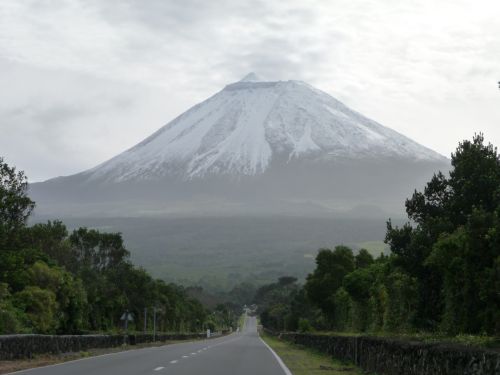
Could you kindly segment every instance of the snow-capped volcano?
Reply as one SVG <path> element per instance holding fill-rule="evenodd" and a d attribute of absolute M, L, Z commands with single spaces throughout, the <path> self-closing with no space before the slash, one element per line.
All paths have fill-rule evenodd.
<path fill-rule="evenodd" d="M 273 159 L 280 158 L 286 162 L 299 158 L 343 158 L 353 159 L 396 158 L 431 161 L 444 159 L 441 155 L 420 145 L 404 136 L 369 119 L 347 107 L 331 96 L 301 81 L 261 82 L 253 72 L 238 82 L 230 84 L 213 96 L 185 112 L 134 147 L 88 172 L 90 178 L 118 182 L 122 181 L 155 179 L 170 175 L 174 175 L 186 180 L 221 174 L 234 175 L 254 175 L 264 173 L 269 167 Z"/>
<path fill-rule="evenodd" d="M 125 213 L 160 211 L 164 213 L 181 212 L 198 213 L 229 212 L 297 212 L 353 208 L 357 206 L 401 207 L 404 198 L 439 169 L 447 169 L 448 159 L 400 134 L 352 110 L 328 94 L 300 81 L 262 81 L 252 72 L 240 81 L 228 85 L 211 97 L 187 111 L 132 148 L 94 168 L 76 175 L 58 178 L 32 185 L 32 192 L 40 207 L 61 207 L 72 212 L 87 210 Z"/>

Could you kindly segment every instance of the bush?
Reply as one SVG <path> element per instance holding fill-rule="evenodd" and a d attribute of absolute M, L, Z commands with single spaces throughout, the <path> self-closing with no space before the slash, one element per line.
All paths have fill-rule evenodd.
<path fill-rule="evenodd" d="M 0 332 L 7 334 L 19 333 L 22 329 L 22 313 L 18 310 L 13 307 L 10 300 L 10 294 L 8 288 L 8 284 L 4 283 L 0 283 Z"/>
<path fill-rule="evenodd" d="M 19 292 L 14 295 L 14 300 L 17 306 L 21 306 L 25 313 L 28 321 L 28 325 L 36 332 L 43 333 L 54 333 L 57 327 L 56 311 L 58 307 L 56 301 L 56 295 L 51 291 L 43 289 L 36 286 L 28 286 L 23 291 Z"/>
<path fill-rule="evenodd" d="M 298 331 L 302 333 L 311 332 L 315 331 L 314 330 L 311 324 L 308 319 L 302 318 L 300 318 L 298 322 Z"/>

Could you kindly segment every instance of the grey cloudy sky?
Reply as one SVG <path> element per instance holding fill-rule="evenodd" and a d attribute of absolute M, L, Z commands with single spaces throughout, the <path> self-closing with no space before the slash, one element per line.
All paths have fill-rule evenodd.
<path fill-rule="evenodd" d="M 269 80 L 290 79 L 303 80 L 331 94 L 356 110 L 446 155 L 451 153 L 459 141 L 481 131 L 495 144 L 500 145 L 500 93 L 496 83 L 500 78 L 500 2 L 496 0 L 303 0 L 221 0 L 217 1 L 195 0 L 0 0 L 0 153 L 9 163 L 24 169 L 33 181 L 74 173 L 91 167 L 135 144 L 191 106 L 252 71 Z"/>

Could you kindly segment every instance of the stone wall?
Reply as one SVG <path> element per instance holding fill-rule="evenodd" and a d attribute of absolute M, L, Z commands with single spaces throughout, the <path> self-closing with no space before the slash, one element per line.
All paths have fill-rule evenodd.
<path fill-rule="evenodd" d="M 500 353 L 495 351 L 458 345 L 437 344 L 370 337 L 356 337 L 310 334 L 288 333 L 280 333 L 279 337 L 284 340 L 315 349 L 319 351 L 330 355 L 336 359 L 353 363 L 368 372 L 386 375 L 500 375 Z"/>
<path fill-rule="evenodd" d="M 28 335 L 0 335 L 0 360 L 16 359 L 23 358 L 30 358 L 38 354 L 54 354 L 84 351 L 97 348 L 106 348 L 117 347 L 127 343 L 132 345 L 153 342 L 153 334 L 119 335 L 40 335 L 30 334 Z M 156 341 L 182 340 L 197 339 L 201 339 L 206 337 L 206 333 L 181 334 L 173 333 L 171 334 L 156 334 Z"/>

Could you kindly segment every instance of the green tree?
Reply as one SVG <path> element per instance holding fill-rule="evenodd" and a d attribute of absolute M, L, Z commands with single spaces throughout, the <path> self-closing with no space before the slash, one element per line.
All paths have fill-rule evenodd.
<path fill-rule="evenodd" d="M 8 284 L 4 283 L 0 283 L 0 333 L 9 334 L 20 333 L 24 331 L 22 323 L 26 318 L 19 309 L 15 308 L 12 303 L 11 295 L 9 291 Z"/>
<path fill-rule="evenodd" d="M 488 214 L 482 209 L 477 209 L 472 212 L 466 225 L 460 227 L 451 234 L 443 234 L 434 246 L 433 251 L 425 263 L 444 275 L 443 296 L 445 305 L 440 328 L 451 334 L 462 333 L 477 333 L 486 332 L 492 334 L 497 332 L 500 315 L 500 299 L 498 295 L 498 282 L 497 263 L 500 256 L 498 248 L 498 234 L 500 230 L 500 221 L 497 214 Z"/>
<path fill-rule="evenodd" d="M 416 192 L 406 203 L 407 214 L 413 222 L 394 229 L 389 221 L 386 239 L 394 256 L 394 263 L 412 279 L 416 279 L 417 297 L 415 328 L 434 330 L 440 327 L 450 331 L 472 333 L 493 332 L 498 316 L 498 295 L 490 286 L 495 284 L 495 262 L 500 253 L 497 241 L 497 225 L 500 206 L 500 160 L 496 149 L 491 144 L 485 145 L 483 134 L 478 134 L 470 141 L 461 142 L 452 157 L 452 168 L 448 178 L 441 173 L 436 174 L 422 192 Z"/>
<path fill-rule="evenodd" d="M 56 317 L 57 306 L 56 297 L 52 291 L 40 288 L 36 286 L 29 286 L 20 292 L 16 293 L 13 297 L 16 306 L 17 306 L 26 314 L 27 320 L 27 326 L 31 328 L 34 332 L 41 333 L 54 333 L 57 328 L 58 324 Z"/>
<path fill-rule="evenodd" d="M 355 267 L 358 268 L 365 268 L 370 266 L 374 262 L 374 258 L 373 257 L 366 249 L 362 248 L 355 257 Z"/>
<path fill-rule="evenodd" d="M 23 172 L 11 167 L 9 167 L 0 156 L 0 235 L 4 236 L 17 230 L 24 226 L 34 207 L 34 203 L 27 195 L 28 184 L 27 179 Z M 1 245 L 6 246 L 5 242 Z"/>
<path fill-rule="evenodd" d="M 77 262 L 78 262 L 75 249 L 71 247 L 70 241 L 68 239 L 68 232 L 66 227 L 61 221 L 55 220 L 57 221 L 49 221 L 46 223 L 38 223 L 26 229 L 24 235 L 24 246 L 27 246 L 38 249 L 50 259 L 55 262 L 60 266 L 64 267 L 69 271 L 76 270 L 78 266 Z"/>
<path fill-rule="evenodd" d="M 370 297 L 371 288 L 375 282 L 375 276 L 369 267 L 367 268 L 359 268 L 348 274 L 344 278 L 343 283 L 343 287 L 350 297 L 352 301 L 351 317 L 353 328 L 358 331 L 365 331 L 369 324 L 369 306 L 368 301 Z"/>
<path fill-rule="evenodd" d="M 418 297 L 418 280 L 403 272 L 395 270 L 387 276 L 386 285 L 386 304 L 383 327 L 385 331 L 394 332 L 406 332 L 414 330 L 415 324 L 415 314 L 417 313 Z"/>
<path fill-rule="evenodd" d="M 355 262 L 352 250 L 345 246 L 337 246 L 333 251 L 328 249 L 321 249 L 316 258 L 316 268 L 312 274 L 308 275 L 305 287 L 308 297 L 315 305 L 322 309 L 326 316 L 333 320 L 335 308 L 335 300 L 334 296 L 337 290 L 342 286 L 344 277 L 355 269 Z"/>
<path fill-rule="evenodd" d="M 182 288 L 153 279 L 145 270 L 132 266 L 120 233 L 105 233 L 85 228 L 77 229 L 69 235 L 66 227 L 61 221 L 51 221 L 29 227 L 25 224 L 35 204 L 27 197 L 27 183 L 25 175 L 10 167 L 0 157 L 0 333 L 30 332 L 41 333 L 77 333 L 83 330 L 115 330 L 121 326 L 120 317 L 124 310 L 132 311 L 137 318 L 141 315 L 144 307 L 162 307 L 159 319 L 161 328 L 195 330 L 200 331 L 208 313 L 199 302 L 188 297 Z"/>
<path fill-rule="evenodd" d="M 79 228 L 73 232 L 69 238 L 71 244 L 74 250 L 77 262 L 80 268 L 88 268 L 101 271 L 115 267 L 127 261 L 130 255 L 124 246 L 122 237 L 120 233 L 102 233 L 96 230 L 84 228 Z"/>
<path fill-rule="evenodd" d="M 293 314 L 299 306 L 295 303 L 299 302 L 296 298 L 299 288 L 296 283 L 297 279 L 293 277 L 282 277 L 275 283 L 265 285 L 258 289 L 255 296 L 254 301 L 259 307 L 259 312 L 261 315 L 262 324 L 266 327 L 273 330 L 289 330 L 296 329 L 298 322 L 298 316 Z"/>
<path fill-rule="evenodd" d="M 36 261 L 28 270 L 29 280 L 29 284 L 40 288 L 43 290 L 49 290 L 55 295 L 58 308 L 55 317 L 58 321 L 57 327 L 61 332 L 68 333 L 78 332 L 85 327 L 84 321 L 84 317 L 87 301 L 86 293 L 80 279 L 74 277 L 63 269 L 58 267 L 51 267 L 42 261 Z"/>

